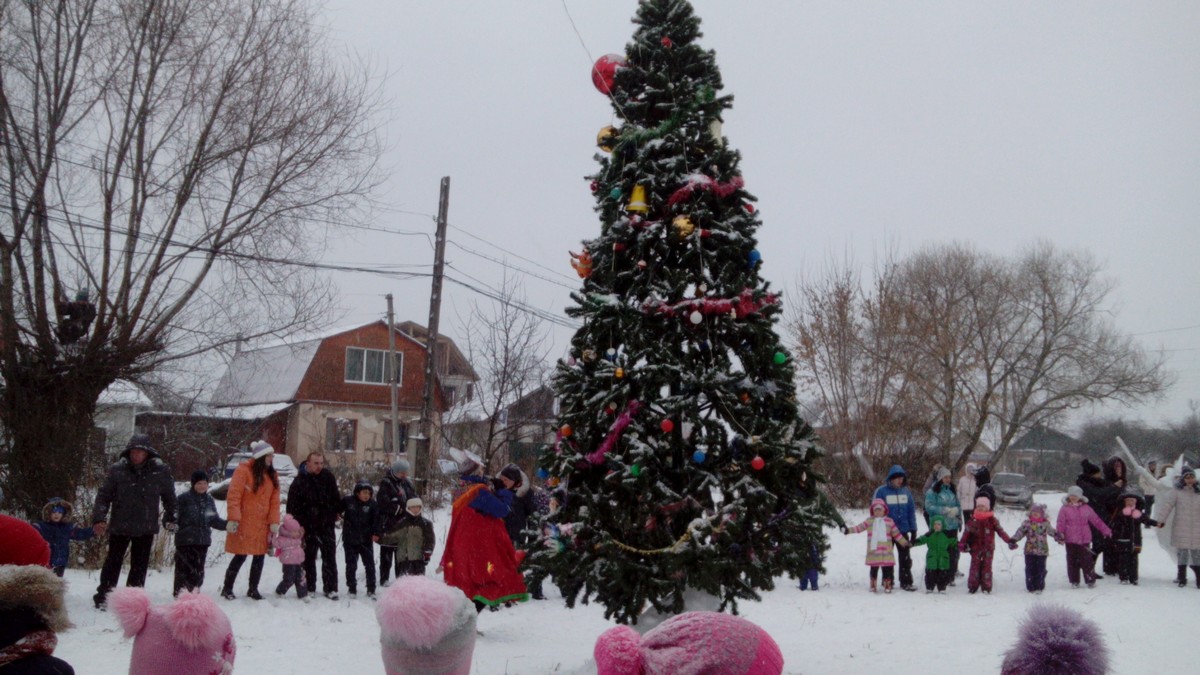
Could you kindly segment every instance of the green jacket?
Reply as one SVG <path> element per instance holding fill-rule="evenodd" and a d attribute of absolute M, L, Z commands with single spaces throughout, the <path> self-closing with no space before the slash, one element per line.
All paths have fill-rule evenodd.
<path fill-rule="evenodd" d="M 957 545 L 956 540 L 943 531 L 931 531 L 913 541 L 913 546 L 929 545 L 926 557 L 926 568 L 933 570 L 950 570 L 951 548 Z"/>

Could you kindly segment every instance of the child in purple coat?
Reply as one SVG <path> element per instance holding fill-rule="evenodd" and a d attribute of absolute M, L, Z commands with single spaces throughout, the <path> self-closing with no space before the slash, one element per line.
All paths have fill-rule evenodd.
<path fill-rule="evenodd" d="M 1060 510 L 1057 521 L 1057 528 L 1065 539 L 1067 550 L 1067 567 L 1068 579 L 1074 589 L 1080 586 L 1080 570 L 1087 587 L 1093 588 L 1096 580 L 1095 565 L 1095 554 L 1089 549 L 1092 540 L 1091 527 L 1094 527 L 1109 538 L 1113 534 L 1108 526 L 1090 507 L 1081 487 L 1071 486 Z"/>
<path fill-rule="evenodd" d="M 303 563 L 305 559 L 305 554 L 303 545 L 304 529 L 291 514 L 286 514 L 274 541 L 274 555 L 278 557 L 283 566 L 283 578 L 276 589 L 276 595 L 283 597 L 291 586 L 295 585 L 298 598 L 307 599 L 308 591 L 303 572 Z"/>
<path fill-rule="evenodd" d="M 1026 538 L 1024 551 L 1025 561 L 1025 579 L 1027 592 L 1041 594 L 1045 587 L 1046 564 L 1049 553 L 1048 541 L 1051 536 L 1061 545 L 1064 541 L 1063 536 L 1048 522 L 1045 504 L 1034 504 L 1030 508 L 1029 516 L 1013 534 L 1013 542 Z"/>

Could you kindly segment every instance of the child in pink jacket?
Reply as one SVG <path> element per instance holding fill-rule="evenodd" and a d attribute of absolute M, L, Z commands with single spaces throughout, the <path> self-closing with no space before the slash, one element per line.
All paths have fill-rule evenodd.
<path fill-rule="evenodd" d="M 870 592 L 875 593 L 877 589 L 877 580 L 880 568 L 883 569 L 884 593 L 891 593 L 893 586 L 895 560 L 893 553 L 893 540 L 900 545 L 906 547 L 911 545 L 897 527 L 892 519 L 887 516 L 888 508 L 884 499 L 876 498 L 871 502 L 871 516 L 858 525 L 845 530 L 846 535 L 867 530 L 868 534 L 866 563 L 870 569 Z"/>
<path fill-rule="evenodd" d="M 281 597 L 285 595 L 291 586 L 295 585 L 298 597 L 305 600 L 309 590 L 304 580 L 302 566 L 305 559 L 305 554 L 303 546 L 304 529 L 291 514 L 286 514 L 274 539 L 274 555 L 278 557 L 283 566 L 283 578 L 276 590 L 276 595 Z"/>
<path fill-rule="evenodd" d="M 1066 542 L 1068 579 L 1073 588 L 1079 588 L 1080 570 L 1088 588 L 1093 588 L 1097 577 L 1094 569 L 1095 557 L 1089 547 L 1092 540 L 1091 528 L 1094 527 L 1106 537 L 1112 537 L 1112 531 L 1088 505 L 1088 500 L 1079 486 L 1070 486 L 1057 519 L 1057 529 L 1063 536 Z"/>

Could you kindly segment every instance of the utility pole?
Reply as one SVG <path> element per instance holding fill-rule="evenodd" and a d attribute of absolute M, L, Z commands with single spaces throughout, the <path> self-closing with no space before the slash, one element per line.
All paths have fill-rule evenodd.
<path fill-rule="evenodd" d="M 436 379 L 437 349 L 444 264 L 450 180 L 448 176 L 441 180 L 435 239 L 435 259 L 433 272 L 426 345 L 427 355 L 424 386 L 423 406 L 420 431 L 422 438 L 418 443 L 418 449 L 413 468 L 418 491 L 423 493 L 427 490 L 433 444 L 434 384 Z"/>
<path fill-rule="evenodd" d="M 389 351 L 390 413 L 391 425 L 391 446 L 393 455 L 397 455 L 401 452 L 399 419 L 398 414 L 398 370 L 396 366 L 395 331 L 393 301 L 393 295 L 389 293 L 386 295 L 387 305 L 387 321 L 389 333 L 388 347 Z M 388 458 L 389 465 L 395 460 L 395 456 Z"/>

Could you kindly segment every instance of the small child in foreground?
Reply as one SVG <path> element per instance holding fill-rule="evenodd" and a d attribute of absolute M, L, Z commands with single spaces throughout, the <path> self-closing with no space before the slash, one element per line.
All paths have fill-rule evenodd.
<path fill-rule="evenodd" d="M 882 499 L 876 498 L 871 502 L 871 515 L 861 523 L 845 531 L 846 536 L 867 530 L 868 534 L 866 563 L 870 569 L 870 592 L 877 593 L 877 580 L 882 567 L 884 593 L 891 593 L 893 587 L 895 562 L 893 551 L 893 541 L 904 547 L 912 546 L 887 515 L 888 509 L 886 502 Z"/>
<path fill-rule="evenodd" d="M 276 589 L 276 595 L 281 597 L 285 595 L 292 585 L 295 585 L 298 598 L 307 600 L 308 590 L 303 571 L 303 563 L 305 559 L 305 554 L 303 545 L 304 529 L 291 514 L 286 514 L 274 539 L 274 554 L 280 561 L 283 567 L 283 577 Z"/>
<path fill-rule="evenodd" d="M 952 551 L 957 545 L 957 540 L 944 531 L 944 516 L 934 514 L 931 518 L 931 530 L 913 542 L 913 546 L 928 545 L 925 570 L 925 584 L 927 593 L 931 593 L 936 589 L 940 593 L 945 593 L 948 584 L 952 581 L 954 573 L 951 566 Z"/>
<path fill-rule="evenodd" d="M 1045 504 L 1034 504 L 1030 507 L 1029 516 L 1014 533 L 1012 541 L 1017 542 L 1026 537 L 1024 550 L 1025 564 L 1025 580 L 1027 591 L 1036 594 L 1041 594 L 1045 588 L 1046 566 L 1049 553 L 1048 536 L 1052 536 L 1060 545 L 1064 543 L 1064 537 L 1047 521 Z"/>

